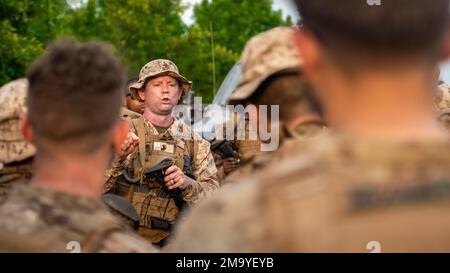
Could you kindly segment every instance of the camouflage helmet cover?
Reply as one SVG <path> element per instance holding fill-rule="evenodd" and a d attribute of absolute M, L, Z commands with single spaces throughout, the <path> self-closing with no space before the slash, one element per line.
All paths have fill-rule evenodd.
<path fill-rule="evenodd" d="M 19 122 L 21 117 L 26 114 L 26 101 L 28 82 L 26 79 L 21 79 L 10 82 L 0 88 L 0 163 L 7 164 L 12 162 L 19 161 L 29 158 L 35 154 L 35 147 L 24 139 L 21 133 Z"/>
<path fill-rule="evenodd" d="M 288 70 L 298 71 L 302 64 L 302 60 L 294 43 L 294 39 L 295 29 L 291 27 L 278 27 L 259 34 L 248 41 L 244 49 L 241 57 L 242 71 L 242 75 L 236 89 L 230 97 L 230 101 L 241 101 L 249 98 L 266 79 L 275 74 Z"/>

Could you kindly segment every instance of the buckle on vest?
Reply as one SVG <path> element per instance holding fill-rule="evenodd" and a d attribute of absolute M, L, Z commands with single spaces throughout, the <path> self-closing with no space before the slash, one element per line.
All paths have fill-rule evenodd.
<path fill-rule="evenodd" d="M 169 222 L 164 220 L 154 218 L 150 218 L 149 222 L 149 226 L 153 229 L 159 229 L 169 231 L 171 231 L 174 224 L 173 222 Z"/>
<path fill-rule="evenodd" d="M 133 188 L 135 192 L 144 193 L 148 193 L 150 189 L 148 184 L 132 184 Z"/>

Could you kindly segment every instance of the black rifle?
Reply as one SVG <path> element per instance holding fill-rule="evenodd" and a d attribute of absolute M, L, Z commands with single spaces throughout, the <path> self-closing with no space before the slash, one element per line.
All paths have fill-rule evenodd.
<path fill-rule="evenodd" d="M 230 158 L 230 157 L 234 158 L 239 159 L 239 155 L 233 150 L 231 142 L 227 140 L 213 140 L 211 144 L 211 151 L 215 152 L 221 155 L 222 155 L 223 158 Z"/>
<path fill-rule="evenodd" d="M 182 211 L 186 205 L 186 203 L 183 199 L 181 189 L 177 188 L 172 190 L 168 190 L 165 184 L 164 180 L 166 171 L 169 167 L 173 165 L 173 160 L 169 159 L 165 159 L 150 168 L 149 168 L 144 171 L 144 175 L 148 177 L 153 177 L 153 179 L 157 181 L 161 186 L 161 191 L 157 195 L 161 197 L 168 197 L 173 198 L 175 203 L 180 211 Z M 189 175 L 185 173 L 185 168 L 190 168 L 190 161 L 188 156 L 186 156 L 182 159 L 184 159 L 184 163 L 183 172 L 187 175 Z M 187 157 L 189 163 L 186 163 L 186 157 Z"/>

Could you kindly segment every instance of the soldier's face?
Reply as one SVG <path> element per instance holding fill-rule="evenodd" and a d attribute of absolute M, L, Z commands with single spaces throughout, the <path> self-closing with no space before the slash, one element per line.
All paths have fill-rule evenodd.
<path fill-rule="evenodd" d="M 142 114 L 144 111 L 144 106 L 145 108 L 144 102 L 141 102 L 136 99 L 134 99 L 131 95 L 127 95 L 126 98 L 126 106 L 129 110 Z"/>
<path fill-rule="evenodd" d="M 153 113 L 160 115 L 166 115 L 171 114 L 172 109 L 177 105 L 181 97 L 181 89 L 177 80 L 170 76 L 161 76 L 148 81 L 146 86 L 144 92 L 139 92 L 140 97 L 145 100 L 145 109 Z"/>

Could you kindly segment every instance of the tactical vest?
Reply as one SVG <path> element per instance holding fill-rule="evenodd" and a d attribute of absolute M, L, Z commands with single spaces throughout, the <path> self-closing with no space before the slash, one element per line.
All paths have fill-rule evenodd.
<path fill-rule="evenodd" d="M 188 150 L 189 148 L 184 141 L 175 139 L 170 135 L 169 130 L 162 134 L 158 135 L 154 135 L 146 130 L 144 118 L 140 118 L 131 120 L 133 126 L 140 140 L 138 152 L 133 155 L 131 166 L 125 169 L 123 174 L 118 180 L 115 186 L 115 193 L 128 199 L 133 205 L 137 211 L 140 217 L 140 221 L 138 233 L 142 236 L 148 239 L 153 243 L 157 244 L 170 235 L 174 224 L 185 204 L 182 198 L 180 189 L 167 190 L 164 180 L 165 170 L 172 165 L 178 166 L 186 175 L 190 175 L 190 156 Z"/>
<path fill-rule="evenodd" d="M 0 185 L 15 181 L 15 180 L 24 179 L 30 179 L 32 175 L 32 159 L 28 159 L 23 161 L 15 163 L 6 164 L 1 168 L 0 169 Z"/>
<path fill-rule="evenodd" d="M 28 183 L 31 178 L 32 174 L 32 164 L 31 166 L 32 160 L 28 159 L 23 161 L 4 165 L 3 168 L 0 168 L 0 201 L 8 195 L 12 186 L 16 184 L 24 184 Z"/>

